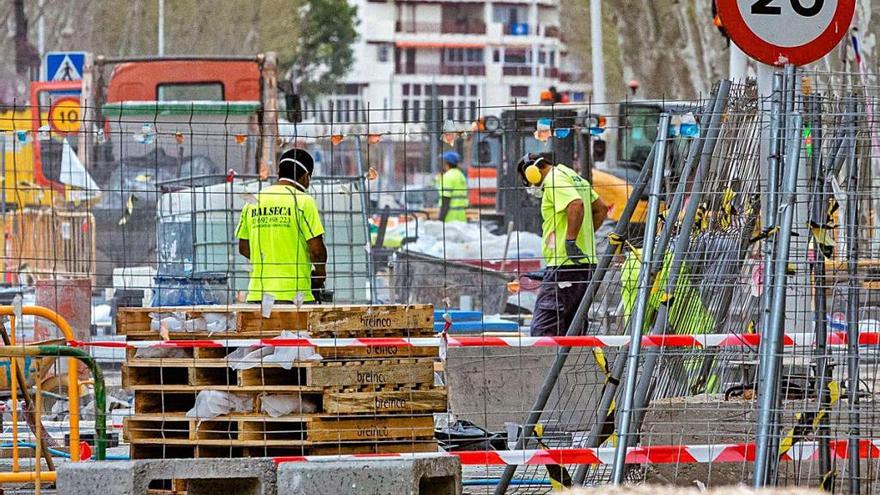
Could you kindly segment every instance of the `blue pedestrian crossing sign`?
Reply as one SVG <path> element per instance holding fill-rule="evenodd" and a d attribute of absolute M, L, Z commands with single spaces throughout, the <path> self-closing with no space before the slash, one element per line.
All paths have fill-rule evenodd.
<path fill-rule="evenodd" d="M 85 58 L 85 52 L 48 52 L 45 57 L 45 68 L 44 79 L 48 81 L 72 81 L 81 80 L 82 76 Z"/>

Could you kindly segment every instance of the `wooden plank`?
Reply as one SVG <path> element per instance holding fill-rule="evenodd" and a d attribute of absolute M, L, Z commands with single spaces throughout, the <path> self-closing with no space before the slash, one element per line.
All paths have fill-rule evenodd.
<path fill-rule="evenodd" d="M 273 440 L 243 440 L 231 438 L 206 438 L 186 439 L 166 438 L 168 439 L 145 438 L 131 440 L 132 445 L 139 444 L 137 445 L 151 444 L 181 446 L 223 446 L 234 447 L 267 446 L 285 447 L 294 446 L 308 446 L 309 442 L 298 440 L 285 439 Z"/>
<path fill-rule="evenodd" d="M 326 442 L 359 441 L 400 439 L 412 440 L 425 438 L 432 439 L 434 435 L 434 425 L 433 416 L 403 417 L 388 416 L 371 418 L 367 417 L 353 417 L 321 418 L 307 424 L 308 432 L 307 439 L 312 442 Z"/>
<path fill-rule="evenodd" d="M 385 346 L 345 347 L 318 347 L 317 351 L 325 360 L 340 359 L 371 359 L 406 358 L 429 357 L 435 358 L 439 357 L 439 347 L 400 347 L 383 345 Z"/>
<path fill-rule="evenodd" d="M 262 335 L 269 334 L 276 335 L 284 330 L 297 331 L 306 330 L 308 318 L 307 313 L 294 309 L 292 311 L 282 307 L 274 307 L 269 318 L 263 318 L 258 305 L 255 309 L 244 311 L 238 311 L 236 314 L 236 332 L 242 334 L 258 334 Z"/>
<path fill-rule="evenodd" d="M 182 313 L 189 319 L 196 318 L 206 313 L 235 313 L 236 333 L 251 336 L 259 335 L 265 337 L 277 336 L 283 330 L 308 330 L 316 335 L 330 334 L 337 335 L 365 336 L 370 334 L 388 336 L 396 335 L 427 336 L 433 334 L 433 305 L 391 305 L 371 306 L 367 305 L 313 306 L 278 305 L 274 307 L 269 318 L 262 318 L 259 304 L 242 304 L 236 305 L 180 307 L 120 308 L 116 321 L 118 334 L 128 336 L 133 339 L 154 339 L 158 337 L 157 332 L 150 330 L 150 313 Z M 170 338 L 208 338 L 208 334 L 201 332 L 173 332 Z"/>
<path fill-rule="evenodd" d="M 277 366 L 253 368 L 239 371 L 239 383 L 243 386 L 266 386 L 299 385 L 318 387 L 344 388 L 349 387 L 385 387 L 398 384 L 433 384 L 434 379 L 433 360 L 425 359 L 419 361 L 413 360 L 353 361 L 315 363 L 311 366 L 295 367 L 287 370 Z"/>
<path fill-rule="evenodd" d="M 387 391 L 377 392 L 325 392 L 323 400 L 324 412 L 330 414 L 356 414 L 365 413 L 369 414 L 410 413 L 444 412 L 447 408 L 447 399 L 445 389 L 426 390 Z"/>
<path fill-rule="evenodd" d="M 215 445 L 199 444 L 195 445 L 153 444 L 146 443 L 130 445 L 131 459 L 172 458 L 228 458 L 251 457 L 272 457 L 314 455 L 362 454 L 375 453 L 404 453 L 437 452 L 438 448 L 437 442 L 432 440 L 424 441 L 398 442 L 351 443 L 316 445 L 312 446 L 304 445 L 269 446 L 265 445 L 252 445 L 248 446 L 234 445 Z"/>
<path fill-rule="evenodd" d="M 387 305 L 385 306 L 363 306 L 346 309 L 324 308 L 310 312 L 308 316 L 308 328 L 311 332 L 332 333 L 343 331 L 350 331 L 367 332 L 375 330 L 429 330 L 433 332 L 433 305 Z"/>
<path fill-rule="evenodd" d="M 315 446 L 309 449 L 310 455 L 331 455 L 364 454 L 375 453 L 379 454 L 394 453 L 407 453 L 438 452 L 438 445 L 436 441 L 416 441 L 403 443 L 391 442 L 379 442 L 371 444 L 353 444 L 323 445 Z"/>
<path fill-rule="evenodd" d="M 307 384 L 311 386 L 332 387 L 365 386 L 371 385 L 380 386 L 395 384 L 433 384 L 434 380 L 433 360 L 425 360 L 414 362 L 403 362 L 397 361 L 360 362 L 356 361 L 340 363 L 328 363 L 323 366 L 312 367 L 307 370 L 308 377 Z"/>
<path fill-rule="evenodd" d="M 214 390 L 240 394 L 268 392 L 299 393 L 320 393 L 324 390 L 320 387 L 314 387 L 298 385 L 269 385 L 262 386 L 252 385 L 248 386 L 234 385 L 179 385 L 143 384 L 143 385 L 131 385 L 128 389 L 137 392 L 151 392 L 174 393 L 189 393 L 194 395 L 203 390 Z"/>

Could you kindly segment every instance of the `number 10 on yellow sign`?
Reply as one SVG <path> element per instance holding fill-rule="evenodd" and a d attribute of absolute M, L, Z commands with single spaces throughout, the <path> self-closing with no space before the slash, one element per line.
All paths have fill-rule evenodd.
<path fill-rule="evenodd" d="M 50 108 L 49 113 L 49 123 L 53 131 L 60 133 L 74 133 L 78 131 L 80 126 L 81 109 L 79 99 L 72 97 L 66 97 L 55 101 Z"/>

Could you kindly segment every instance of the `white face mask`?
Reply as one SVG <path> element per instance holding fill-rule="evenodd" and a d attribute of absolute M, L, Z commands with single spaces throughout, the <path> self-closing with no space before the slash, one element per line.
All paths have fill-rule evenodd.
<path fill-rule="evenodd" d="M 299 189 L 304 192 L 307 190 L 302 184 L 295 180 L 283 177 L 278 179 L 281 182 L 285 182 L 289 183 L 293 185 Z"/>
<path fill-rule="evenodd" d="M 528 186 L 527 190 L 528 194 L 536 198 L 541 199 L 543 195 L 543 188 L 538 186 L 530 185 L 532 186 Z"/>

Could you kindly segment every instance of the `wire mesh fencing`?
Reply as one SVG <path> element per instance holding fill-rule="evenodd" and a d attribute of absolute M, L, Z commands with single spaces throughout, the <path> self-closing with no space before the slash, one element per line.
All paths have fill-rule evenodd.
<path fill-rule="evenodd" d="M 112 102 L 84 110 L 79 132 L 60 132 L 47 123 L 53 101 L 17 106 L 2 115 L 5 303 L 55 308 L 74 325 L 76 340 L 102 362 L 111 382 L 108 416 L 121 445 L 116 455 L 140 457 L 213 457 L 446 452 L 462 457 L 467 493 L 545 493 L 563 486 L 620 483 L 800 485 L 850 493 L 876 493 L 878 442 L 874 407 L 877 345 L 875 171 L 877 89 L 870 75 L 788 72 L 777 74 L 772 89 L 724 81 L 699 100 L 460 107 L 435 97 L 400 109 L 343 106 L 303 111 L 303 120 L 266 127 L 266 110 L 252 102 Z M 307 193 L 319 212 L 327 254 L 327 281 L 321 304 L 308 304 L 304 294 L 278 303 L 248 296 L 253 266 L 240 249 L 240 217 L 275 188 L 279 154 L 293 147 L 309 150 L 316 164 Z M 568 191 L 527 186 L 519 161 L 530 154 L 564 166 L 591 186 L 580 214 L 594 222 L 584 264 L 565 281 L 561 277 L 571 260 L 553 260 L 560 231 L 553 214 L 568 215 L 569 200 L 557 211 L 544 211 Z M 62 395 L 59 363 L 22 368 L 35 392 Z M 51 340 L 52 331 L 23 318 L 5 326 L 13 344 Z M 70 413 L 58 398 L 43 402 L 42 420 L 62 428 Z M 442 222 L 443 198 L 456 198 L 464 221 Z M 443 175 L 457 168 L 467 189 L 449 191 Z M 13 431 L 29 413 L 14 397 L 5 408 L 15 412 Z M 534 322 L 549 313 L 559 320 L 550 332 Z"/>

